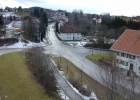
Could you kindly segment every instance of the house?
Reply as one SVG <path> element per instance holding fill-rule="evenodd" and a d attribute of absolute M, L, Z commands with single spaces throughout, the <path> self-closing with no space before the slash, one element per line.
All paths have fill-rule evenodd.
<path fill-rule="evenodd" d="M 116 54 L 116 61 L 117 65 L 121 68 L 123 68 L 130 71 L 130 70 L 136 73 L 136 75 L 140 76 L 140 30 L 132 30 L 128 29 L 123 32 L 123 33 L 113 45 L 111 48 L 111 50 L 115 52 Z"/>
<path fill-rule="evenodd" d="M 93 19 L 92 17 L 93 22 L 97 24 L 101 24 L 102 22 L 102 18 L 98 17 L 99 18 L 94 17 Z"/>
<path fill-rule="evenodd" d="M 68 41 L 78 41 L 82 40 L 82 36 L 81 33 L 62 33 L 58 34 L 58 35 L 61 40 Z"/>

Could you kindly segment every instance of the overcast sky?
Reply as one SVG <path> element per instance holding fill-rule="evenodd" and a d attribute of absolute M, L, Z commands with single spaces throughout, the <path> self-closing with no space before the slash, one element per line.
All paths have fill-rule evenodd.
<path fill-rule="evenodd" d="M 27 7 L 38 6 L 47 8 L 56 9 L 54 10 L 60 9 L 69 11 L 73 11 L 75 9 L 80 9 L 84 11 L 82 12 L 89 13 L 99 13 L 97 14 L 106 13 L 110 13 L 112 15 L 120 15 L 133 16 L 140 15 L 140 1 L 138 0 L 0 0 L 0 7 L 10 6 L 11 7 L 19 7 L 17 6 Z"/>

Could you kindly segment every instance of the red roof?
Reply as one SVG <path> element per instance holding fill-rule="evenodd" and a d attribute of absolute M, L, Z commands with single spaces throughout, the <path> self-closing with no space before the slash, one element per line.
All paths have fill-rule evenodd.
<path fill-rule="evenodd" d="M 121 36 L 119 38 L 113 45 L 111 48 L 111 50 L 116 51 L 126 52 L 134 55 L 139 55 L 140 57 L 140 30 L 132 30 L 129 29 L 125 30 Z"/>
<path fill-rule="evenodd" d="M 25 32 L 21 29 L 15 29 L 16 32 Z"/>

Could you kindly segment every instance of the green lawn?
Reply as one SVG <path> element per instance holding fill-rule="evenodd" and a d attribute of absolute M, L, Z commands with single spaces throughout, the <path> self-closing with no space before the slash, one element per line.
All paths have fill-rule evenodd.
<path fill-rule="evenodd" d="M 42 87 L 33 79 L 33 77 L 28 69 L 28 68 L 25 63 L 25 59 L 23 54 L 21 53 L 12 53 L 8 54 L 0 56 L 0 96 L 2 99 L 3 100 L 50 100 L 50 99 L 46 94 Z"/>
<path fill-rule="evenodd" d="M 113 59 L 113 55 L 108 55 L 110 54 L 106 55 L 108 54 L 92 54 L 86 57 L 88 58 L 88 59 L 92 61 L 100 61 L 98 62 L 107 61 L 111 61 Z"/>

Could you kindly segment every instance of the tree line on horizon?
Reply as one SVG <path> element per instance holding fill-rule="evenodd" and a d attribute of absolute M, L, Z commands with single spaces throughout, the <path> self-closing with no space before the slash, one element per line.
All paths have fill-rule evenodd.
<path fill-rule="evenodd" d="M 64 24 L 65 25 L 61 27 L 60 31 L 63 32 L 67 32 L 69 31 L 82 33 L 84 35 L 95 35 L 99 36 L 98 35 L 102 37 L 111 38 L 117 39 L 124 30 L 128 28 L 131 29 L 139 30 L 140 28 L 140 22 L 132 20 L 135 18 L 131 18 L 122 16 L 117 16 L 103 15 L 89 14 L 85 14 L 81 11 L 76 11 L 76 10 L 71 13 L 66 13 L 67 16 L 69 20 L 69 22 Z M 92 19 L 94 18 L 98 18 L 96 19 L 101 18 L 102 20 L 102 22 L 101 23 L 97 23 Z"/>

